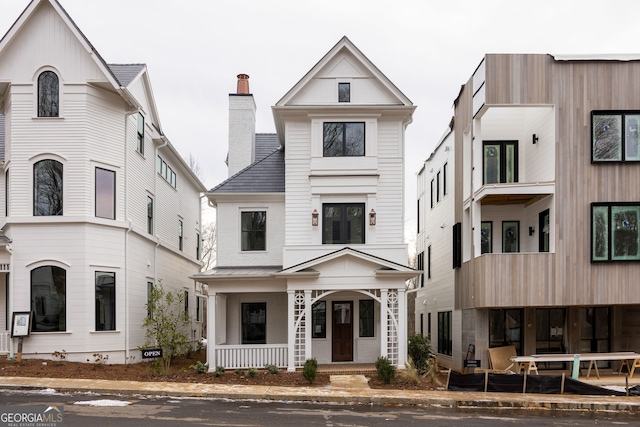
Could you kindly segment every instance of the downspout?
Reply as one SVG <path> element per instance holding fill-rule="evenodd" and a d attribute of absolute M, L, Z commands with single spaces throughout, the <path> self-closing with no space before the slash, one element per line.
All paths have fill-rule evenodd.
<path fill-rule="evenodd" d="M 128 197 L 128 187 L 129 183 L 128 178 L 128 120 L 131 115 L 139 113 L 140 109 L 135 109 L 137 110 L 125 113 L 124 122 L 124 207 L 124 219 L 128 224 L 127 231 L 125 232 L 124 247 L 124 268 L 125 276 L 124 281 L 125 307 L 124 322 L 125 326 L 124 330 L 125 336 L 125 364 L 129 363 L 130 359 L 130 343 L 129 322 L 130 296 L 128 290 L 129 273 L 128 266 L 128 245 L 129 235 L 132 230 L 132 225 L 128 215 L 129 202 Z"/>
<path fill-rule="evenodd" d="M 13 286 L 14 278 L 13 272 L 14 256 L 13 251 L 11 245 L 6 245 L 5 248 L 10 255 L 9 266 L 9 281 L 7 284 L 8 289 L 9 305 L 9 314 L 13 313 L 13 298 L 14 290 Z M 15 359 L 14 358 L 13 343 L 13 339 L 9 339 L 9 355 L 11 360 Z M 11 325 L 7 324 L 7 328 L 10 332 Z M 5 197 L 9 197 L 6 194 Z"/>
<path fill-rule="evenodd" d="M 157 282 L 157 251 L 160 244 L 160 237 L 157 233 L 157 229 L 156 224 L 157 220 L 156 209 L 158 203 L 157 196 L 157 187 L 158 183 L 157 174 L 157 170 L 154 173 L 154 199 L 153 210 L 154 208 L 153 217 L 153 227 L 154 235 L 156 239 L 156 244 L 154 250 L 154 283 Z M 159 145 L 155 150 L 154 165 L 155 163 L 160 149 L 168 145 L 168 140 L 162 134 L 161 137 L 163 144 Z"/>

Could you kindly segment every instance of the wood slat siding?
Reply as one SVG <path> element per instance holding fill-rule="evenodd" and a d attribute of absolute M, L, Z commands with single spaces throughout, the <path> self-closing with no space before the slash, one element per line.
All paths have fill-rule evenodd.
<path fill-rule="evenodd" d="M 487 105 L 542 104 L 555 105 L 555 192 L 555 254 L 500 254 L 484 255 L 465 264 L 456 275 L 461 307 L 555 306 L 580 305 L 640 304 L 640 292 L 636 278 L 640 276 L 640 263 L 635 262 L 591 264 L 590 259 L 590 202 L 640 201 L 640 163 L 591 164 L 591 131 L 590 114 L 592 110 L 638 110 L 637 95 L 640 89 L 640 61 L 556 61 L 549 55 L 486 55 L 486 101 Z M 467 85 L 458 99 L 456 129 L 469 127 L 471 102 Z M 461 144 L 463 134 L 456 134 L 456 143 Z M 456 217 L 463 211 L 456 203 Z"/>

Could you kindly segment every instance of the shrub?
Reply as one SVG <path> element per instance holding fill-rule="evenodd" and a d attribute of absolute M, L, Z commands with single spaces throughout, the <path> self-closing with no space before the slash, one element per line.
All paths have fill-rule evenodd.
<path fill-rule="evenodd" d="M 399 376 L 403 379 L 409 383 L 413 384 L 417 384 L 419 382 L 421 375 L 417 370 L 413 361 L 411 357 L 407 357 L 406 367 L 404 370 L 400 371 Z"/>
<path fill-rule="evenodd" d="M 315 381 L 317 374 L 317 366 L 318 366 L 316 358 L 306 359 L 303 369 L 302 374 L 305 380 L 307 380 L 311 385 Z"/>
<path fill-rule="evenodd" d="M 266 366 L 265 364 L 265 369 L 271 374 L 277 374 L 279 373 L 279 369 L 276 365 L 268 364 Z"/>
<path fill-rule="evenodd" d="M 389 384 L 393 380 L 395 379 L 396 371 L 394 365 L 393 367 L 386 357 L 378 357 L 375 364 L 377 372 L 379 378 L 382 379 L 385 384 Z"/>
<path fill-rule="evenodd" d="M 244 373 L 245 373 L 243 369 L 235 369 L 234 372 L 234 374 L 239 375 L 244 375 Z"/>
<path fill-rule="evenodd" d="M 194 369 L 197 373 L 202 374 L 208 372 L 208 364 L 200 361 L 197 361 L 196 363 L 190 366 L 190 369 Z"/>
<path fill-rule="evenodd" d="M 67 353 L 64 349 L 60 351 L 54 351 L 52 354 L 52 355 L 56 360 L 61 361 L 65 360 L 67 356 Z"/>
<path fill-rule="evenodd" d="M 257 376 L 259 372 L 257 368 L 253 367 L 251 368 L 249 368 L 248 373 L 249 377 L 251 377 L 252 378 Z"/>
<path fill-rule="evenodd" d="M 218 366 L 215 368 L 214 375 L 215 377 L 219 377 L 225 374 L 225 368 L 222 366 Z"/>
<path fill-rule="evenodd" d="M 408 347 L 408 355 L 413 361 L 415 368 L 420 374 L 424 374 L 427 372 L 428 362 L 432 355 L 430 345 L 429 339 L 420 334 L 414 334 L 409 338 Z"/>

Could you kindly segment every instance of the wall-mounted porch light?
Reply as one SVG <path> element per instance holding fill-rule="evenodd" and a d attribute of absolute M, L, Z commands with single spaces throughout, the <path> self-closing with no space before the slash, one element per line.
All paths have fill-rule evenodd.
<path fill-rule="evenodd" d="M 534 227 L 532 227 L 530 226 L 528 230 L 529 232 L 529 236 L 534 236 L 532 235 L 536 232 L 535 231 Z"/>
<path fill-rule="evenodd" d="M 537 143 L 539 138 L 538 137 L 536 134 L 533 134 L 532 137 L 532 143 L 535 144 Z"/>
<path fill-rule="evenodd" d="M 319 214 L 317 210 L 315 208 L 314 211 L 312 213 L 312 226 L 318 226 L 318 222 Z"/>
<path fill-rule="evenodd" d="M 369 225 L 371 226 L 375 226 L 376 224 L 376 213 L 374 209 L 371 209 L 370 213 L 369 214 Z"/>

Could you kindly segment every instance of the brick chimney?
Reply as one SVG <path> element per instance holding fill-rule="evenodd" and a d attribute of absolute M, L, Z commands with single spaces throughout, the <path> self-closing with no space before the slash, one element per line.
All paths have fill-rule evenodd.
<path fill-rule="evenodd" d="M 229 95 L 229 148 L 227 160 L 228 170 L 228 176 L 230 177 L 254 162 L 255 132 L 255 124 L 256 106 L 253 96 L 249 91 L 249 76 L 246 74 L 239 74 L 237 84 L 237 93 Z"/>

